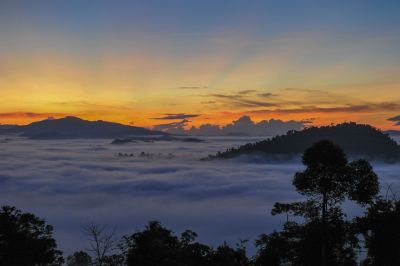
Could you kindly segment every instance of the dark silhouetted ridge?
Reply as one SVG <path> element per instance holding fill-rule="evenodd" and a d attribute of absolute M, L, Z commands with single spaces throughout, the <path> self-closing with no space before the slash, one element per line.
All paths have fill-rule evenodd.
<path fill-rule="evenodd" d="M 286 159 L 288 155 L 297 155 L 303 153 L 305 149 L 314 143 L 321 140 L 329 140 L 342 147 L 347 154 L 351 156 L 353 155 L 362 156 L 372 159 L 379 159 L 387 161 L 400 161 L 400 146 L 386 134 L 370 125 L 358 124 L 351 122 L 331 126 L 313 127 L 307 128 L 300 131 L 290 131 L 285 134 L 254 143 L 249 143 L 236 148 L 231 148 L 223 152 L 219 152 L 213 156 L 208 156 L 211 158 L 233 158 L 241 155 L 259 153 L 266 155 L 284 155 Z"/>
<path fill-rule="evenodd" d="M 69 116 L 61 119 L 49 119 L 32 123 L 25 126 L 19 126 L 13 129 L 13 133 L 19 133 L 23 136 L 35 139 L 59 139 L 82 138 L 112 138 L 125 137 L 135 135 L 166 135 L 166 133 L 150 130 L 140 127 L 130 126 L 117 123 L 102 121 L 90 121 L 81 119 L 76 117 Z"/>

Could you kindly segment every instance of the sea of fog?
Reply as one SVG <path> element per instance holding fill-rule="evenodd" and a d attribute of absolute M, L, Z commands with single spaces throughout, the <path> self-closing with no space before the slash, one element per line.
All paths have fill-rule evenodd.
<path fill-rule="evenodd" d="M 225 240 L 232 244 L 241 239 L 250 239 L 250 251 L 254 250 L 252 246 L 253 241 L 260 233 L 268 233 L 275 229 L 280 229 L 286 217 L 269 215 L 275 201 L 292 201 L 301 199 L 292 186 L 291 182 L 294 172 L 304 169 L 300 162 L 274 164 L 258 159 L 253 162 L 246 157 L 233 160 L 199 161 L 205 156 L 230 147 L 258 140 L 257 138 L 216 138 L 207 138 L 202 143 L 174 142 L 143 142 L 114 145 L 110 144 L 111 140 L 31 140 L 20 138 L 0 142 L 0 205 L 13 205 L 24 211 L 32 212 L 45 219 L 54 226 L 59 248 L 67 255 L 74 251 L 88 248 L 88 243 L 81 230 L 82 225 L 91 222 L 116 228 L 118 236 L 133 233 L 136 229 L 140 229 L 150 220 L 159 220 L 164 225 L 178 233 L 190 228 L 199 234 L 199 240 L 214 245 L 220 244 Z M 380 177 L 382 189 L 385 194 L 389 183 L 394 191 L 400 191 L 400 165 L 373 165 Z M 361 211 L 349 205 L 347 209 L 354 214 Z"/>

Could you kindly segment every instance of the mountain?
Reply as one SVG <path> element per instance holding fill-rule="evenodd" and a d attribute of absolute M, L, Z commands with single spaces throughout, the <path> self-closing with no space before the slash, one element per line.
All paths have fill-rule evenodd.
<path fill-rule="evenodd" d="M 4 129 L 0 131 L 4 133 L 18 133 L 22 136 L 34 139 L 60 139 L 83 138 L 113 138 L 130 136 L 135 135 L 166 135 L 166 133 L 157 131 L 153 131 L 140 127 L 129 126 L 121 124 L 103 121 L 91 121 L 85 120 L 75 117 L 70 116 L 59 119 L 50 119 L 32 123 L 28 125 L 24 126 L 13 127 L 8 129 Z"/>
<path fill-rule="evenodd" d="M 256 153 L 266 155 L 275 158 L 286 158 L 289 156 L 295 156 L 303 153 L 305 149 L 309 147 L 317 141 L 327 139 L 332 141 L 342 147 L 349 156 L 362 156 L 371 159 L 376 159 L 393 162 L 394 161 L 400 161 L 400 146 L 387 134 L 369 125 L 351 123 L 344 123 L 332 126 L 312 127 L 304 129 L 300 131 L 289 131 L 287 134 L 278 136 L 255 143 L 249 143 L 236 148 L 231 148 L 223 152 L 219 152 L 215 155 L 210 155 L 209 158 L 231 158 L 247 154 L 254 154 Z"/>

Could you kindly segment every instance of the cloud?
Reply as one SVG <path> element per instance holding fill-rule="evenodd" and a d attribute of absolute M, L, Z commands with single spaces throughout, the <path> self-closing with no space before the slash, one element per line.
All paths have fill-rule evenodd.
<path fill-rule="evenodd" d="M 179 113 L 177 114 L 165 114 L 165 116 L 161 117 L 152 118 L 152 119 L 157 120 L 176 120 L 181 119 L 192 118 L 200 116 L 199 114 L 193 114 Z"/>
<path fill-rule="evenodd" d="M 238 107 L 269 107 L 276 106 L 276 104 L 268 102 L 263 101 L 251 100 L 246 99 L 242 99 L 242 100 L 236 102 L 235 105 Z"/>
<path fill-rule="evenodd" d="M 237 94 L 241 95 L 245 95 L 252 94 L 256 92 L 256 90 L 242 90 L 237 92 L 239 93 Z"/>
<path fill-rule="evenodd" d="M 317 118 L 308 118 L 301 120 L 302 123 L 306 125 L 311 124 L 313 124 L 316 119 Z"/>
<path fill-rule="evenodd" d="M 163 131 L 174 134 L 182 134 L 180 133 L 184 131 L 184 126 L 186 126 L 190 121 L 186 119 L 183 119 L 183 120 L 179 122 L 175 122 L 162 124 L 154 125 L 152 130 Z"/>
<path fill-rule="evenodd" d="M 276 106 L 276 104 L 268 102 L 251 99 L 247 98 L 249 97 L 243 97 L 246 95 L 240 94 L 231 95 L 219 94 L 210 94 L 209 96 L 213 97 L 232 107 L 269 107 Z"/>
<path fill-rule="evenodd" d="M 217 94 L 211 94 L 209 95 L 215 98 L 229 99 L 233 99 L 236 100 L 234 99 L 242 98 L 242 96 L 240 95 L 233 95 Z"/>
<path fill-rule="evenodd" d="M 61 116 L 65 116 L 65 114 L 57 113 L 44 113 L 26 112 L 11 112 L 7 113 L 0 113 L 0 118 L 12 118 L 16 119 L 21 118 L 42 118 L 55 117 L 55 116 L 59 117 Z"/>
<path fill-rule="evenodd" d="M 389 121 L 396 121 L 394 122 L 400 121 L 400 115 L 398 116 L 393 117 L 386 119 Z"/>
<path fill-rule="evenodd" d="M 204 124 L 197 127 L 193 127 L 187 130 L 185 127 L 189 121 L 184 119 L 180 122 L 157 125 L 152 128 L 155 130 L 161 130 L 173 134 L 185 134 L 199 136 L 212 136 L 235 135 L 264 136 L 278 135 L 283 134 L 290 130 L 300 130 L 307 124 L 303 121 L 285 121 L 273 119 L 260 121 L 261 122 L 253 122 L 249 116 L 243 116 L 231 123 L 221 127 L 217 125 L 209 124 Z M 307 123 L 311 123 L 313 121 L 307 121 Z"/>
<path fill-rule="evenodd" d="M 267 93 L 262 93 L 258 94 L 259 97 L 268 98 L 273 97 L 278 95 L 276 94 L 272 94 L 274 93 L 265 92 Z"/>
<path fill-rule="evenodd" d="M 286 88 L 285 90 L 287 91 L 294 92 L 311 93 L 329 93 L 327 92 L 322 90 L 312 89 L 296 88 Z"/>
<path fill-rule="evenodd" d="M 386 102 L 380 103 L 374 103 L 355 105 L 350 105 L 330 107 L 305 106 L 298 108 L 283 108 L 271 109 L 257 110 L 249 111 L 249 113 L 257 113 L 268 114 L 275 113 L 285 114 L 308 113 L 356 113 L 360 112 L 383 111 L 395 111 L 400 110 L 400 104 L 396 103 Z"/>
<path fill-rule="evenodd" d="M 393 125 L 396 126 L 400 126 L 400 115 L 398 116 L 393 117 L 386 119 L 389 121 L 397 122 Z"/>
<path fill-rule="evenodd" d="M 278 224 L 264 212 L 280 196 L 286 195 L 289 200 L 296 193 L 288 189 L 292 172 L 291 168 L 273 167 L 261 164 L 257 165 L 245 163 L 242 168 L 237 169 L 238 162 L 215 163 L 211 162 L 201 162 L 199 159 L 218 150 L 244 143 L 235 141 L 203 143 L 200 147 L 197 143 L 182 143 L 177 145 L 169 142 L 153 144 L 149 143 L 134 143 L 122 146 L 109 145 L 109 141 L 101 140 L 85 141 L 59 140 L 56 146 L 50 141 L 35 142 L 28 140 L 18 139 L 1 149 L 0 156 L 5 159 L 0 162 L 0 201 L 4 204 L 15 205 L 25 211 L 31 211 L 54 225 L 59 246 L 68 253 L 86 247 L 85 236 L 79 234 L 81 224 L 90 221 L 116 226 L 119 234 L 133 233 L 135 226 L 140 226 L 153 219 L 157 219 L 175 230 L 182 231 L 188 228 L 194 229 L 212 244 L 219 244 L 226 240 L 234 242 L 240 237 L 250 237 L 258 235 L 268 223 Z M 214 227 L 239 227 L 240 224 L 248 224 L 250 229 L 233 230 L 216 233 Z M 176 157 L 169 159 L 158 157 L 159 153 L 173 153 Z M 127 153 L 135 153 L 134 157 L 125 158 L 117 156 L 118 152 Z M 150 158 L 136 156 L 142 151 L 157 155 Z M 282 174 L 276 173 L 282 170 Z"/>
<path fill-rule="evenodd" d="M 178 89 L 186 90 L 190 90 L 205 89 L 209 87 L 206 86 L 180 86 L 182 87 L 178 87 Z"/>
<path fill-rule="evenodd" d="M 206 138 L 205 143 L 173 143 L 169 142 L 147 143 L 133 143 L 121 146 L 109 144 L 109 140 L 79 140 L 35 141 L 18 138 L 2 146 L 0 153 L 0 201 L 4 204 L 10 204 L 44 218 L 54 226 L 59 247 L 68 254 L 74 251 L 87 248 L 86 236 L 80 234 L 81 225 L 90 221 L 115 226 L 119 235 L 130 234 L 149 220 L 157 219 L 176 232 L 193 228 L 207 244 L 220 245 L 224 239 L 234 244 L 239 238 L 254 238 L 263 232 L 267 233 L 280 227 L 286 217 L 272 216 L 269 213 L 275 201 L 294 201 L 300 198 L 292 186 L 293 174 L 303 167 L 299 161 L 285 164 L 269 164 L 261 158 L 238 158 L 234 160 L 205 162 L 198 160 L 209 154 L 261 138 Z M 375 168 L 381 179 L 382 188 L 391 183 L 394 190 L 399 192 L 400 184 L 398 177 L 400 165 L 376 165 Z M 155 155 L 151 157 L 141 157 L 137 155 L 142 151 Z M 119 157 L 117 153 L 134 153 L 134 157 Z M 245 118 L 235 124 L 247 124 Z M 172 153 L 175 157 L 163 156 L 159 153 L 165 154 Z"/>

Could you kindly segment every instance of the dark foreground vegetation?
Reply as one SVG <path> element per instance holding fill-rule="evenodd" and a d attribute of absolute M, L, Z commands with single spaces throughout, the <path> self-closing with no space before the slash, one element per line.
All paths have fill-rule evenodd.
<path fill-rule="evenodd" d="M 255 242 L 257 253 L 252 257 L 247 256 L 245 247 L 246 241 L 240 241 L 234 248 L 225 243 L 215 248 L 196 241 L 197 236 L 195 232 L 188 230 L 178 235 L 155 221 L 151 221 L 143 229 L 117 240 L 113 230 L 93 224 L 89 224 L 83 227 L 83 232 L 87 235 L 89 242 L 87 250 L 76 252 L 65 259 L 57 247 L 52 235 L 54 229 L 43 220 L 30 213 L 22 213 L 14 207 L 3 206 L 0 211 L 0 265 L 28 266 L 33 265 L 55 265 L 86 266 L 90 265 L 107 266 L 127 265 L 132 266 L 195 266 L 199 265 L 224 266 L 352 266 L 360 265 L 367 266 L 400 266 L 400 201 L 392 194 L 386 193 L 385 197 L 380 196 L 378 178 L 367 160 L 358 160 L 349 162 L 343 150 L 332 142 L 325 140 L 314 144 L 304 152 L 302 159 L 306 170 L 294 174 L 293 184 L 298 193 L 304 196 L 304 201 L 287 203 L 276 203 L 272 211 L 272 215 L 285 214 L 288 220 L 280 231 L 260 235 Z M 364 216 L 348 219 L 342 208 L 344 201 L 351 201 L 364 209 Z M 366 251 L 365 255 L 359 256 L 361 249 Z M 290 218 L 294 216 L 298 216 L 295 221 Z"/>
<path fill-rule="evenodd" d="M 308 147 L 314 143 L 325 139 L 329 140 L 337 144 L 344 150 L 346 154 L 352 157 L 356 157 L 360 156 L 374 160 L 379 160 L 387 162 L 400 162 L 400 146 L 387 134 L 369 125 L 359 124 L 351 122 L 329 126 L 315 127 L 311 127 L 298 131 L 290 131 L 286 134 L 254 143 L 249 143 L 236 148 L 230 148 L 223 152 L 219 152 L 215 155 L 210 155 L 209 158 L 219 158 L 221 159 L 232 158 L 243 155 L 260 154 L 266 155 L 272 159 L 285 159 L 301 154 Z"/>

